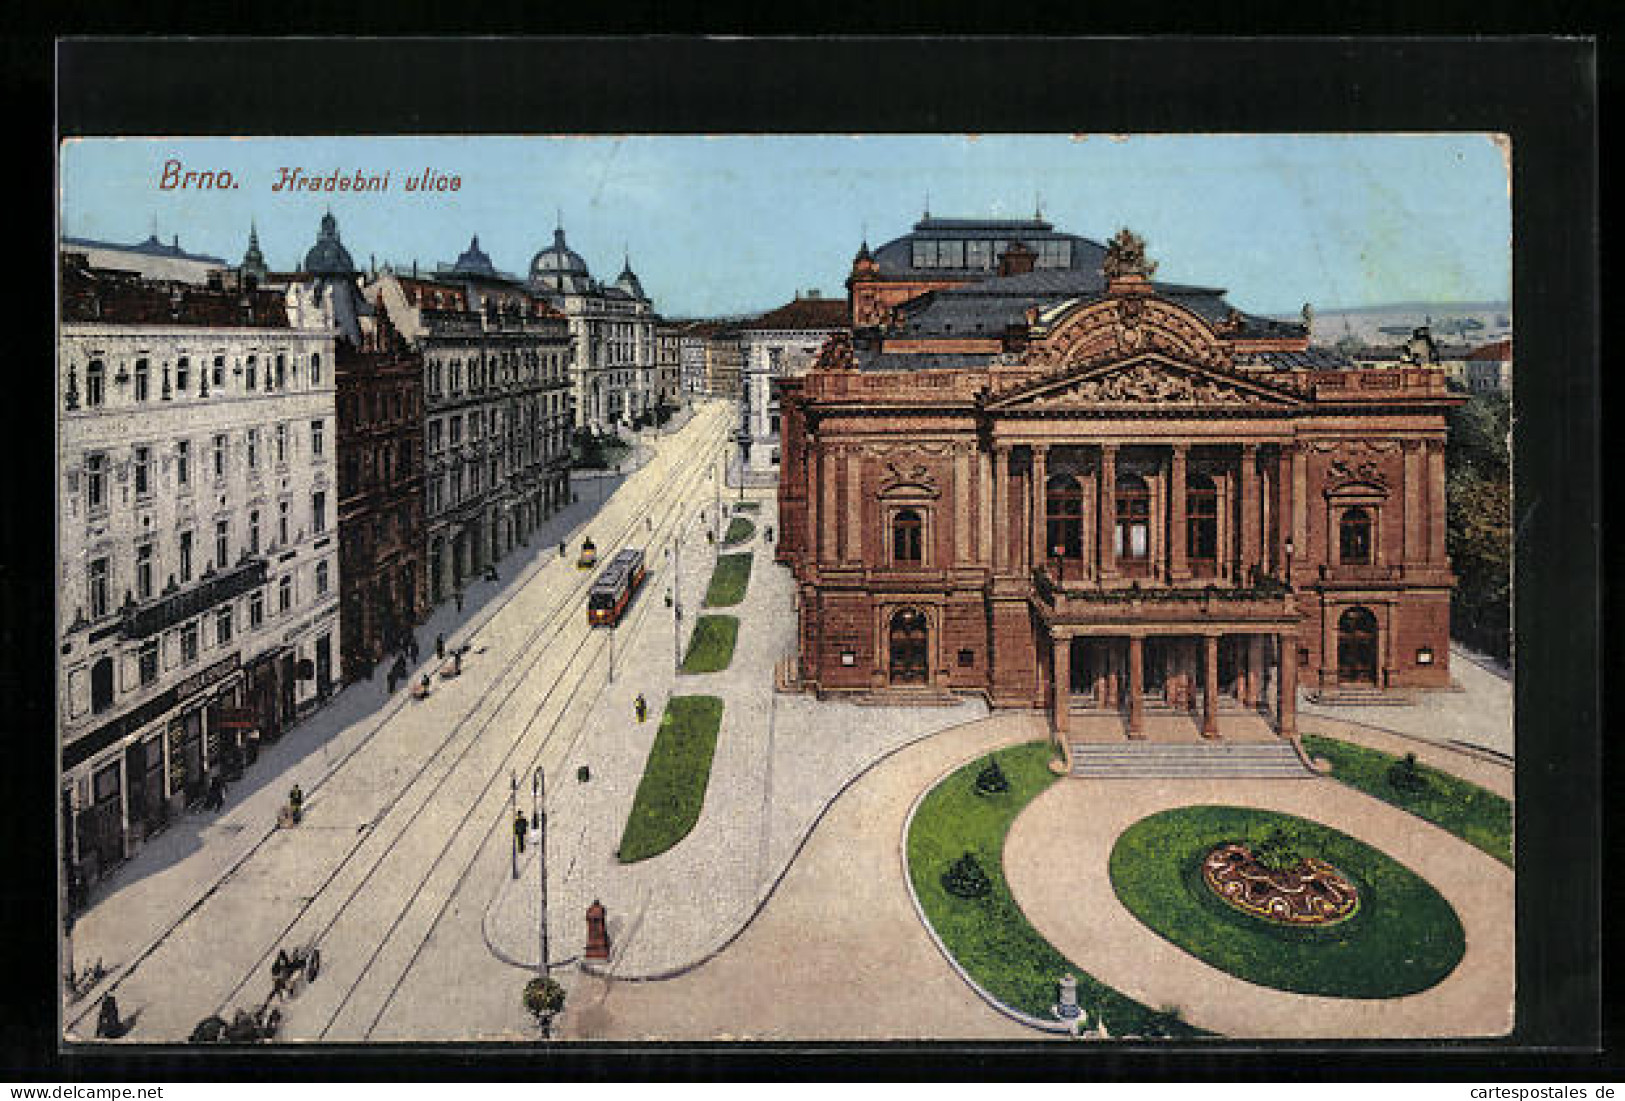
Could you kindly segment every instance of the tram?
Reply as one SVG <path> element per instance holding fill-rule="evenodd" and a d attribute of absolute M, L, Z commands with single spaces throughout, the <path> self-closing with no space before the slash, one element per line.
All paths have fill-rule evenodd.
<path fill-rule="evenodd" d="M 629 548 L 619 551 L 593 583 L 589 591 L 587 616 L 590 626 L 616 626 L 645 578 L 645 556 L 641 549 Z"/>

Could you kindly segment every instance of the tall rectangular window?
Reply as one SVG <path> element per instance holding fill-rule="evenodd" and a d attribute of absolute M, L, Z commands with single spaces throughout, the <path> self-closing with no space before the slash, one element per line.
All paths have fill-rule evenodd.
<path fill-rule="evenodd" d="M 143 644 L 139 651 L 139 672 L 140 682 L 143 686 L 152 684 L 156 681 L 158 673 L 158 644 L 156 638 Z"/>
<path fill-rule="evenodd" d="M 283 500 L 279 502 L 278 530 L 278 541 L 279 545 L 285 546 L 290 542 L 289 533 L 290 501 Z"/>
<path fill-rule="evenodd" d="M 180 356 L 176 363 L 176 390 L 183 393 L 188 389 L 190 376 L 189 356 Z"/>
<path fill-rule="evenodd" d="M 105 510 L 107 506 L 106 482 L 107 466 L 106 456 L 99 453 L 87 455 L 86 464 L 87 508 L 93 514 Z"/>
<path fill-rule="evenodd" d="M 320 353 L 312 353 L 310 363 L 310 381 L 312 385 L 320 385 L 322 380 L 322 369 Z"/>
<path fill-rule="evenodd" d="M 250 355 L 246 358 L 245 371 L 245 384 L 247 389 L 251 391 L 255 389 L 257 384 L 257 363 L 256 356 Z"/>
<path fill-rule="evenodd" d="M 90 616 L 93 621 L 106 617 L 110 609 L 109 590 L 109 560 L 105 557 L 91 560 L 89 564 L 88 577 Z"/>
<path fill-rule="evenodd" d="M 258 629 L 263 625 L 264 617 L 264 598 L 263 589 L 256 589 L 249 597 L 249 623 L 250 629 Z"/>
<path fill-rule="evenodd" d="M 212 382 L 215 387 L 218 388 L 224 385 L 225 364 L 225 358 L 222 354 L 214 357 L 212 365 Z"/>
<path fill-rule="evenodd" d="M 277 353 L 275 363 L 275 384 L 277 389 L 285 389 L 286 383 L 286 358 L 284 353 Z"/>
<path fill-rule="evenodd" d="M 153 594 L 153 546 L 150 542 L 136 546 L 136 598 L 141 601 L 150 600 Z"/>
<path fill-rule="evenodd" d="M 193 534 L 189 531 L 180 533 L 178 558 L 179 570 L 179 581 L 183 584 L 188 583 L 192 580 L 193 566 Z"/>
<path fill-rule="evenodd" d="M 177 485 L 181 488 L 190 488 L 190 442 L 183 440 L 176 443 L 176 459 Z"/>
<path fill-rule="evenodd" d="M 285 465 L 287 461 L 288 427 L 286 423 L 278 423 L 275 430 L 275 445 L 276 461 L 278 465 Z"/>
<path fill-rule="evenodd" d="M 311 441 L 312 455 L 318 457 L 325 455 L 325 419 L 318 419 L 310 422 Z"/>
<path fill-rule="evenodd" d="M 329 591 L 330 584 L 329 575 L 329 565 L 325 560 L 317 563 L 315 570 L 316 595 L 326 595 Z"/>
<path fill-rule="evenodd" d="M 250 470 L 257 470 L 258 450 L 258 444 L 259 440 L 257 428 L 250 428 L 247 433 L 247 465 Z"/>
<path fill-rule="evenodd" d="M 312 520 L 313 532 L 318 534 L 326 531 L 325 506 L 326 495 L 324 491 L 315 491 L 312 496 Z"/>
<path fill-rule="evenodd" d="M 86 406 L 92 408 L 101 407 L 105 401 L 105 385 L 106 373 L 104 361 L 98 359 L 92 359 L 88 365 L 86 371 Z"/>
<path fill-rule="evenodd" d="M 249 553 L 256 556 L 260 550 L 260 514 L 257 509 L 250 512 L 249 523 Z"/>
<path fill-rule="evenodd" d="M 291 609 L 293 601 L 293 595 L 292 576 L 284 575 L 279 581 L 278 589 L 279 593 L 279 612 L 286 613 Z"/>
<path fill-rule="evenodd" d="M 213 469 L 214 477 L 217 481 L 225 479 L 226 474 L 228 446 L 228 437 L 223 434 L 218 434 L 213 437 Z"/>
<path fill-rule="evenodd" d="M 215 564 L 218 569 L 225 569 L 229 563 L 229 521 L 222 519 L 216 521 L 215 530 Z"/>
<path fill-rule="evenodd" d="M 150 370 L 149 361 L 145 358 L 141 358 L 136 361 L 134 388 L 134 397 L 136 401 L 146 402 L 149 398 L 150 388 Z"/>
<path fill-rule="evenodd" d="M 145 498 L 150 496 L 152 491 L 151 468 L 151 455 L 150 448 L 146 446 L 136 446 L 134 450 L 134 471 L 135 493 L 138 498 Z"/>
<path fill-rule="evenodd" d="M 199 645 L 199 631 L 198 622 L 194 620 L 183 626 L 181 632 L 181 660 L 183 664 L 191 664 L 197 660 Z"/>
<path fill-rule="evenodd" d="M 216 644 L 222 646 L 229 644 L 232 638 L 232 606 L 228 604 L 219 608 L 216 612 Z"/>

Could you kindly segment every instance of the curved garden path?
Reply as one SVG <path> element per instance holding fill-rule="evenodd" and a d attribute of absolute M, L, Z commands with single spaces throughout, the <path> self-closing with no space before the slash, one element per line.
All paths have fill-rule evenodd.
<path fill-rule="evenodd" d="M 1177 1006 L 1185 1021 L 1232 1038 L 1494 1037 L 1508 1034 L 1514 1022 L 1514 875 L 1510 868 L 1439 828 L 1332 780 L 1066 780 L 1047 789 L 1015 820 L 1006 842 L 1003 866 L 1013 894 L 1036 929 L 1081 968 L 1123 993 L 1154 1007 Z M 1392 999 L 1341 999 L 1290 993 L 1254 985 L 1201 962 L 1142 925 L 1115 897 L 1107 861 L 1118 836 L 1131 824 L 1160 810 L 1198 804 L 1247 806 L 1293 814 L 1337 828 L 1385 852 L 1428 880 L 1453 906 L 1466 932 L 1466 952 L 1454 972 L 1428 991 Z"/>

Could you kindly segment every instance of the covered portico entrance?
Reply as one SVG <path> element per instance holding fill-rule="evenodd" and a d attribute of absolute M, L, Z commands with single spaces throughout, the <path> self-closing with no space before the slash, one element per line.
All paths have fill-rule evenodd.
<path fill-rule="evenodd" d="M 1151 728 L 1164 735 L 1194 734 L 1207 739 L 1259 732 L 1262 720 L 1273 718 L 1276 735 L 1296 737 L 1297 644 L 1294 631 L 1281 624 L 1182 624 L 1126 626 L 1099 624 L 1051 624 L 1048 666 L 1052 728 L 1058 737 L 1085 731 L 1135 739 L 1146 737 Z"/>

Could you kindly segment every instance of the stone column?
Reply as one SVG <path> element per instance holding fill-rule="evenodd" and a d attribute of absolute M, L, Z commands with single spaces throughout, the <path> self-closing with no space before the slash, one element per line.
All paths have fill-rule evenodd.
<path fill-rule="evenodd" d="M 1403 514 L 1402 565 L 1407 569 L 1427 558 L 1426 532 L 1421 522 L 1421 460 L 1420 441 L 1406 440 L 1401 443 L 1403 458 Z"/>
<path fill-rule="evenodd" d="M 1218 736 L 1217 708 L 1218 684 L 1218 635 L 1207 634 L 1203 636 L 1204 660 L 1203 717 L 1201 732 L 1203 737 L 1212 738 Z"/>
<path fill-rule="evenodd" d="M 1428 519 L 1429 536 L 1427 561 L 1432 565 L 1443 565 L 1447 562 L 1446 547 L 1446 493 L 1445 448 L 1441 440 L 1429 440 L 1426 445 L 1427 453 Z"/>
<path fill-rule="evenodd" d="M 994 450 L 993 463 L 993 563 L 995 570 L 1003 572 L 1009 568 L 1009 462 L 1010 450 L 1007 445 L 997 445 Z"/>
<path fill-rule="evenodd" d="M 838 556 L 836 517 L 836 456 L 832 448 L 824 443 L 821 448 L 819 480 L 820 484 L 819 524 L 822 535 L 818 558 L 824 564 L 834 564 Z"/>
<path fill-rule="evenodd" d="M 1129 703 L 1128 734 L 1129 738 L 1143 738 L 1143 652 L 1144 638 L 1139 635 L 1129 635 Z"/>
<path fill-rule="evenodd" d="M 861 471 L 862 459 L 856 448 L 849 447 L 843 450 L 843 465 L 845 473 L 845 509 L 844 562 L 853 565 L 860 565 L 863 559 L 863 526 L 861 511 Z M 929 550 L 922 555 L 925 562 L 935 563 L 935 556 Z M 934 531 L 928 530 L 922 533 L 922 537 L 929 537 Z"/>
<path fill-rule="evenodd" d="M 1290 528 L 1294 546 L 1293 562 L 1305 561 L 1308 551 L 1306 528 L 1307 488 L 1307 466 L 1302 445 L 1294 443 L 1287 448 L 1286 453 L 1290 469 L 1291 524 Z"/>
<path fill-rule="evenodd" d="M 1245 585 L 1249 582 L 1252 568 L 1259 563 L 1259 502 L 1260 498 L 1257 467 L 1257 444 L 1243 444 L 1241 451 L 1240 552 L 1237 584 Z"/>
<path fill-rule="evenodd" d="M 968 453 L 963 446 L 956 445 L 954 464 L 954 496 L 955 506 L 952 520 L 954 531 L 954 565 L 961 568 L 970 563 L 971 514 L 970 507 L 970 466 Z"/>
<path fill-rule="evenodd" d="M 1188 542 L 1186 505 L 1187 489 L 1187 444 L 1175 444 L 1172 449 L 1170 468 L 1169 505 L 1167 539 L 1169 550 L 1169 577 L 1173 582 L 1188 579 L 1190 574 L 1187 556 Z"/>
<path fill-rule="evenodd" d="M 1297 735 L 1296 714 L 1297 669 L 1298 658 L 1296 638 L 1284 633 L 1277 636 L 1279 655 L 1279 683 L 1278 732 L 1281 737 L 1294 739 Z"/>
<path fill-rule="evenodd" d="M 1073 639 L 1066 635 L 1055 635 L 1052 642 L 1053 666 L 1053 728 L 1058 740 L 1063 740 L 1069 731 L 1071 648 Z"/>
<path fill-rule="evenodd" d="M 1032 564 L 1035 568 L 1044 563 L 1047 557 L 1047 502 L 1046 498 L 1047 482 L 1047 445 L 1033 445 L 1029 493 L 1031 522 L 1030 541 Z"/>
<path fill-rule="evenodd" d="M 1249 709 L 1256 709 L 1259 698 L 1261 673 L 1263 661 L 1261 636 L 1249 634 L 1246 638 L 1242 704 Z"/>
<path fill-rule="evenodd" d="M 992 564 L 994 540 L 992 500 L 993 484 L 992 458 L 986 451 L 978 451 L 977 502 L 979 537 L 978 563 L 989 568 Z"/>
<path fill-rule="evenodd" d="M 1216 489 L 1216 522 L 1217 550 L 1216 569 L 1219 581 L 1229 581 L 1233 574 L 1235 539 L 1234 509 L 1232 499 L 1234 480 L 1227 470 L 1214 472 L 1212 476 Z"/>
<path fill-rule="evenodd" d="M 1099 505 L 1097 513 L 1098 555 L 1098 577 L 1109 578 L 1117 575 L 1115 553 L 1112 541 L 1115 529 L 1115 486 L 1117 445 L 1107 444 L 1101 446 Z"/>

